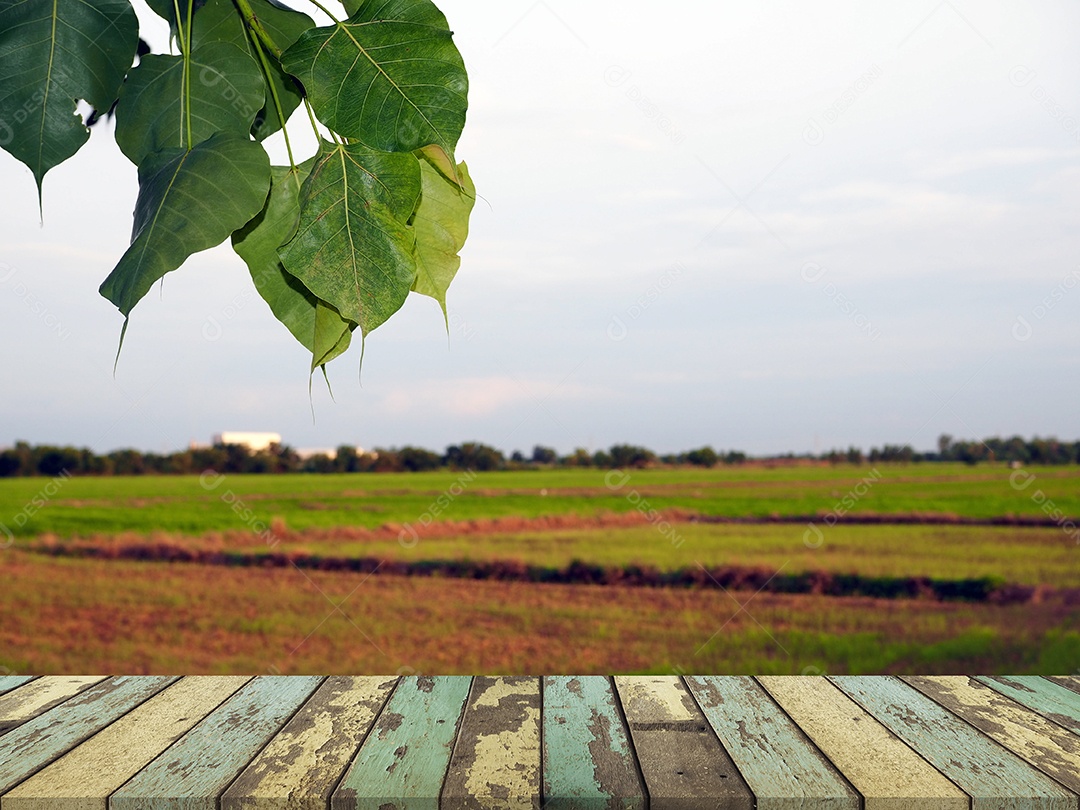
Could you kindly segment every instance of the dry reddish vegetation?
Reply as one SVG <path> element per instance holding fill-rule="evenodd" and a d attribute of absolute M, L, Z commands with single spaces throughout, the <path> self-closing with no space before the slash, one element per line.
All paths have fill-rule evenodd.
<path fill-rule="evenodd" d="M 310 571 L 86 560 L 58 560 L 14 550 L 0 557 L 0 578 L 4 583 L 4 620 L 0 627 L 0 665 L 22 672 L 169 672 L 494 673 L 673 671 L 777 672 L 828 671 L 1014 672 L 1061 669 L 1047 651 L 1074 657 L 1078 640 L 1055 629 L 1080 626 L 1080 607 L 1058 599 L 1018 606 L 764 594 L 466 581 Z"/>

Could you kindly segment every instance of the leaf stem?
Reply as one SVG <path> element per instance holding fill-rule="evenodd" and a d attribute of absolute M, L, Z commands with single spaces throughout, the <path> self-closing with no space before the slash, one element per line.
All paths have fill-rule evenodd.
<path fill-rule="evenodd" d="M 250 31 L 254 33 L 266 48 L 276 59 L 280 59 L 282 50 L 273 40 L 253 10 L 248 0 L 233 0 Z"/>
<path fill-rule="evenodd" d="M 249 28 L 249 35 L 259 59 L 266 82 L 267 87 L 270 93 L 274 107 L 278 116 L 288 155 L 291 168 L 295 170 L 296 165 L 286 125 L 286 119 L 277 89 L 273 81 L 270 65 L 263 46 L 258 37 Z"/>
<path fill-rule="evenodd" d="M 304 98 L 304 105 L 318 142 L 322 140 L 322 135 L 319 130 L 310 104 L 306 96 Z"/>
<path fill-rule="evenodd" d="M 190 65 L 191 19 L 193 0 L 188 0 L 186 23 L 180 11 L 179 0 L 173 0 L 173 5 L 178 37 L 182 53 L 181 114 L 181 128 L 180 135 L 181 145 L 186 144 L 188 151 L 193 147 L 190 117 Z M 185 136 L 185 123 L 186 125 L 186 139 Z"/>
<path fill-rule="evenodd" d="M 316 7 L 325 14 L 336 24 L 340 24 L 340 21 L 324 6 L 317 0 L 308 0 Z"/>

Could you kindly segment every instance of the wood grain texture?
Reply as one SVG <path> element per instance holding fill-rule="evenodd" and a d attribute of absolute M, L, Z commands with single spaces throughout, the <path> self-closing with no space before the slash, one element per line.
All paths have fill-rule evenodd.
<path fill-rule="evenodd" d="M 973 810 L 1065 810 L 1078 807 L 1076 796 L 1009 751 L 910 686 L 891 676 L 830 676 L 831 680 L 971 797 Z"/>
<path fill-rule="evenodd" d="M 541 786 L 540 715 L 541 702 L 540 679 L 536 677 L 490 677 L 476 676 L 473 681 L 440 798 L 440 808 L 447 810 L 492 810 L 499 808 L 522 810 L 540 807 Z"/>
<path fill-rule="evenodd" d="M 677 676 L 615 676 L 618 697 L 623 708 L 649 796 L 649 806 L 655 810 L 687 810 L 704 806 L 748 810 L 754 807 L 754 797 L 729 755 L 720 744 L 685 686 Z"/>
<path fill-rule="evenodd" d="M 685 679 L 710 724 L 732 757 L 756 797 L 758 810 L 794 810 L 800 808 L 819 810 L 859 810 L 859 796 L 799 729 L 753 679 L 747 676 L 690 676 Z"/>
<path fill-rule="evenodd" d="M 0 676 L 0 696 L 34 679 L 34 676 L 5 675 L 7 676 Z"/>
<path fill-rule="evenodd" d="M 1080 677 L 1074 676 L 1044 676 L 1049 680 L 1063 687 L 1080 694 Z"/>
<path fill-rule="evenodd" d="M 611 680 L 603 676 L 548 676 L 543 679 L 543 766 L 545 809 L 558 810 L 645 810 L 646 799 L 627 731 L 618 709 Z"/>
<path fill-rule="evenodd" d="M 471 678 L 458 676 L 410 676 L 401 679 L 332 798 L 333 810 L 392 810 L 396 808 L 435 810 L 451 756 L 459 722 L 469 693 Z"/>
<path fill-rule="evenodd" d="M 330 796 L 373 724 L 388 696 L 397 682 L 397 678 L 380 676 L 364 677 L 333 676 L 327 679 L 297 713 L 222 796 L 221 810 L 325 810 L 329 804 Z"/>
<path fill-rule="evenodd" d="M 110 807 L 114 810 L 215 810 L 218 798 L 233 780 L 305 701 L 324 679 L 318 676 L 260 676 L 253 679 L 111 796 Z"/>
<path fill-rule="evenodd" d="M 902 679 L 947 709 L 982 731 L 988 736 L 1070 789 L 1080 794 L 1080 737 L 974 679 L 967 676 L 910 676 Z"/>
<path fill-rule="evenodd" d="M 977 676 L 977 680 L 1003 694 L 1045 716 L 1054 722 L 1080 735 L 1080 693 L 1076 693 L 1045 678 L 1037 676 L 999 676 L 993 677 Z"/>
<path fill-rule="evenodd" d="M 105 676 L 46 676 L 38 678 L 0 697 L 0 731 L 10 729 L 31 719 L 62 703 L 73 696 L 104 680 Z"/>
<path fill-rule="evenodd" d="M 66 701 L 61 710 L 40 715 L 0 737 L 0 794 L 4 793 L 95 733 L 174 682 L 178 678 L 166 676 L 120 676 L 103 681 Z"/>
<path fill-rule="evenodd" d="M 182 679 L 152 697 L 6 794 L 0 801 L 0 810 L 106 810 L 109 796 L 249 680 L 248 676 L 197 676 Z"/>

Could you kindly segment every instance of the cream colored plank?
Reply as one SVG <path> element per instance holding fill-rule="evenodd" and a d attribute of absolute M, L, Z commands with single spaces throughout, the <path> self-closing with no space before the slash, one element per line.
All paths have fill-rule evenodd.
<path fill-rule="evenodd" d="M 41 714 L 86 689 L 103 680 L 106 676 L 45 676 L 32 681 L 0 697 L 0 730 L 11 728 L 21 724 Z"/>
<path fill-rule="evenodd" d="M 249 676 L 192 676 L 180 680 L 137 707 L 5 795 L 0 802 L 1 810 L 106 810 L 108 796 L 201 720 L 249 680 Z"/>
<path fill-rule="evenodd" d="M 227 790 L 221 800 L 222 810 L 322 810 L 328 807 L 330 796 L 374 722 L 397 680 L 393 677 L 373 676 L 366 677 L 332 676 L 324 683 Z"/>
<path fill-rule="evenodd" d="M 796 676 L 759 676 L 757 680 L 804 732 L 864 797 L 864 810 L 967 810 L 970 798 L 886 728 L 826 679 Z"/>

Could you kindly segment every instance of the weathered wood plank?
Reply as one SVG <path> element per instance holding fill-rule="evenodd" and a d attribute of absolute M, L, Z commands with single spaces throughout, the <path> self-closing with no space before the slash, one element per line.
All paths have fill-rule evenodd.
<path fill-rule="evenodd" d="M 38 678 L 0 697 L 0 731 L 15 727 L 41 714 L 65 701 L 75 695 L 104 680 L 106 676 L 47 676 Z"/>
<path fill-rule="evenodd" d="M 111 796 L 109 806 L 116 810 L 215 810 L 218 798 L 233 780 L 305 701 L 324 679 L 318 676 L 260 676 L 253 679 Z"/>
<path fill-rule="evenodd" d="M 756 798 L 759 810 L 792 810 L 799 808 L 859 810 L 859 796 L 854 790 L 757 683 L 749 676 L 690 676 L 685 680 L 714 730 L 731 755 Z"/>
<path fill-rule="evenodd" d="M 1080 694 L 1080 677 L 1072 676 L 1044 676 L 1049 680 L 1057 684 Z"/>
<path fill-rule="evenodd" d="M 476 676 L 473 681 L 440 798 L 440 808 L 447 810 L 482 810 L 486 808 L 511 808 L 518 810 L 540 807 L 540 727 L 540 679 L 536 677 L 490 677 Z"/>
<path fill-rule="evenodd" d="M 35 676 L 6 675 L 8 676 L 0 676 L 0 696 L 34 679 Z"/>
<path fill-rule="evenodd" d="M 1080 737 L 1074 734 L 980 682 L 966 676 L 910 676 L 902 679 L 947 709 L 968 722 L 1022 758 L 1080 795 Z"/>
<path fill-rule="evenodd" d="M 611 681 L 605 676 L 546 676 L 543 681 L 543 750 L 544 808 L 555 810 L 645 810 L 646 799 L 627 731 L 618 710 Z"/>
<path fill-rule="evenodd" d="M 649 806 L 655 810 L 687 810 L 704 806 L 748 810 L 754 806 L 754 797 L 732 760 L 714 734 L 683 683 L 675 676 L 615 676 L 615 682 L 649 796 Z"/>
<path fill-rule="evenodd" d="M 787 676 L 759 676 L 757 680 L 788 715 L 837 768 L 864 798 L 864 810 L 968 810 L 969 798 L 897 737 L 826 679 L 817 677 Z"/>
<path fill-rule="evenodd" d="M 830 676 L 831 680 L 872 715 L 906 742 L 935 767 L 972 797 L 973 810 L 1065 810 L 1077 807 L 1077 798 L 1063 787 L 917 690 L 891 676 Z"/>
<path fill-rule="evenodd" d="M 1043 715 L 1054 722 L 1080 735 L 1080 694 L 1075 693 L 1045 678 L 1037 676 L 976 676 L 978 681 Z"/>
<path fill-rule="evenodd" d="M 1 810 L 106 810 L 108 797 L 116 790 L 197 723 L 250 680 L 249 676 L 195 676 L 185 678 L 161 691 L 6 794 L 0 801 Z"/>
<path fill-rule="evenodd" d="M 458 726 L 469 693 L 471 678 L 458 676 L 411 676 L 402 678 L 332 798 L 333 810 L 392 810 L 396 808 L 412 810 L 435 810 L 451 756 Z"/>
<path fill-rule="evenodd" d="M 61 755 L 177 680 L 171 676 L 123 676 L 108 679 L 73 697 L 64 704 L 62 710 L 47 712 L 6 733 L 0 740 L 0 794 L 4 793 Z"/>
<path fill-rule="evenodd" d="M 325 682 L 222 796 L 221 810 L 326 810 L 331 794 L 370 729 L 396 683 L 396 678 L 379 676 L 363 677 L 333 676 Z"/>

